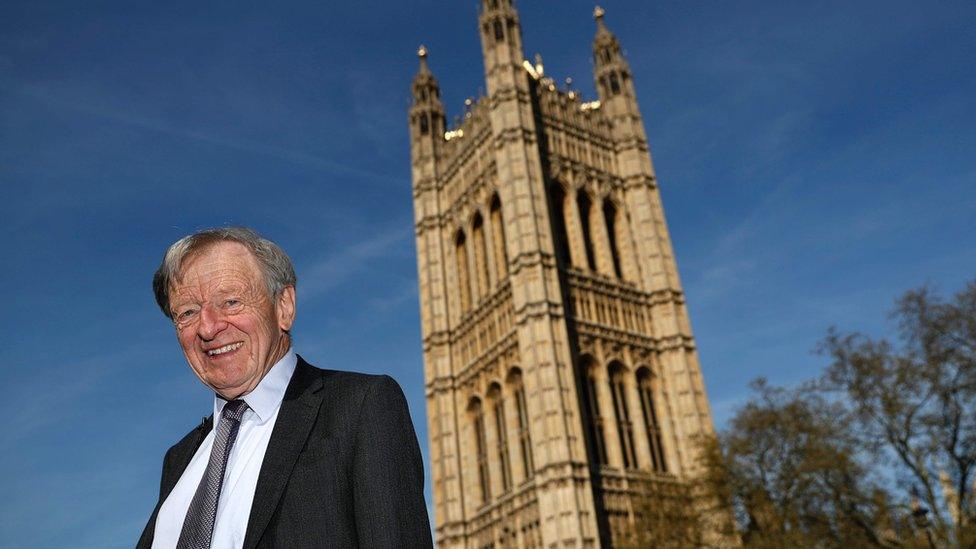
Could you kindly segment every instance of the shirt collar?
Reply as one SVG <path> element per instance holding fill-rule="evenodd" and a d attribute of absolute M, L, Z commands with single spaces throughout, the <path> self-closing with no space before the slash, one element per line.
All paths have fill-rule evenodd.
<path fill-rule="evenodd" d="M 259 424 L 263 424 L 271 418 L 283 400 L 284 394 L 297 365 L 297 354 L 290 348 L 283 357 L 277 362 L 272 367 L 259 383 L 255 389 L 242 398 L 258 418 Z M 214 428 L 218 422 L 222 410 L 227 401 L 215 393 L 214 402 Z"/>

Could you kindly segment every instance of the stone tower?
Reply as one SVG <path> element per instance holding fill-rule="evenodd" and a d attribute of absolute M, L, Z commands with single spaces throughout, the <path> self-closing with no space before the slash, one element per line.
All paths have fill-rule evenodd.
<path fill-rule="evenodd" d="M 419 48 L 420 67 L 412 86 L 413 103 L 409 113 L 413 188 L 436 540 L 440 547 L 595 547 L 637 543 L 642 511 L 634 502 L 652 486 L 681 486 L 696 473 L 694 437 L 714 430 L 631 72 L 618 42 L 603 22 L 603 11 L 597 8 L 593 58 L 599 101 L 583 102 L 575 91 L 561 89 L 545 74 L 540 60 L 525 61 L 519 17 L 513 0 L 479 0 L 478 26 L 484 62 L 487 96 L 465 102 L 464 119 L 449 129 L 425 47 Z"/>

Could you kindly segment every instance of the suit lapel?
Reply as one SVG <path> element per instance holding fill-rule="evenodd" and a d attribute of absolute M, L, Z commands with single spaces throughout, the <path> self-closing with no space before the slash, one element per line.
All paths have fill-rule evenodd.
<path fill-rule="evenodd" d="M 202 422 L 183 443 L 174 447 L 172 457 L 172 462 L 168 469 L 167 474 L 164 478 L 161 488 L 161 496 L 160 501 L 164 501 L 181 477 L 192 458 L 198 450 L 200 445 L 207 435 L 212 429 L 212 417 L 206 417 Z"/>
<path fill-rule="evenodd" d="M 319 372 L 299 357 L 296 369 L 285 393 L 260 471 L 251 508 L 243 547 L 247 549 L 255 547 L 265 530 L 280 500 L 299 454 L 303 448 L 316 419 L 323 396 L 321 391 L 322 381 Z"/>
<path fill-rule="evenodd" d="M 159 497 L 150 519 L 137 545 L 139 549 L 151 547 L 158 513 L 162 503 L 166 500 L 185 470 L 193 456 L 212 427 L 212 417 L 208 417 L 173 448 L 164 463 Z"/>

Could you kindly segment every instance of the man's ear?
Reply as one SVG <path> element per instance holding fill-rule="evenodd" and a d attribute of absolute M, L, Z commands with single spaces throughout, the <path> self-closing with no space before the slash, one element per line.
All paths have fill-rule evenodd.
<path fill-rule="evenodd" d="M 289 286 L 284 288 L 277 300 L 276 307 L 277 320 L 280 329 L 284 331 L 290 330 L 295 320 L 296 308 L 296 292 L 294 286 Z"/>

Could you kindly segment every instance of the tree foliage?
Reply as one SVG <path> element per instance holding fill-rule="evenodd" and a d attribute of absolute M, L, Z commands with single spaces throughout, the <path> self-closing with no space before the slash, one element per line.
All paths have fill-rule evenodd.
<path fill-rule="evenodd" d="M 868 452 L 894 469 L 899 487 L 909 492 L 926 510 L 935 541 L 940 544 L 976 545 L 976 506 L 973 494 L 974 470 L 976 466 L 976 280 L 949 302 L 944 302 L 929 288 L 908 291 L 898 302 L 891 316 L 897 321 L 901 345 L 897 348 L 884 339 L 876 340 L 860 334 L 842 334 L 833 329 L 822 344 L 821 351 L 833 359 L 821 383 L 823 391 L 832 391 L 845 398 L 856 419 L 856 434 Z"/>
<path fill-rule="evenodd" d="M 697 512 L 691 486 L 671 480 L 659 480 L 643 484 L 639 494 L 633 498 L 631 504 L 634 511 L 635 521 L 640 527 L 636 529 L 636 537 L 629 543 L 614 544 L 624 548 L 671 547 L 699 547 L 705 544 L 702 530 L 699 524 L 699 513 Z"/>
<path fill-rule="evenodd" d="M 840 405 L 829 401 L 809 390 L 788 391 L 770 386 L 760 379 L 752 385 L 758 396 L 738 413 L 710 457 L 713 472 L 717 464 L 732 495 L 732 508 L 743 529 L 743 540 L 748 546 L 761 547 L 840 545 L 846 542 L 866 546 L 883 546 L 886 535 L 882 518 L 888 502 L 878 497 L 879 485 L 872 477 L 869 466 L 859 457 L 857 442 L 850 429 L 851 415 Z"/>
<path fill-rule="evenodd" d="M 737 412 L 724 433 L 703 445 L 700 489 L 706 500 L 732 510 L 736 532 L 746 547 L 976 547 L 976 304 L 976 280 L 946 302 L 928 287 L 910 291 L 897 300 L 891 316 L 897 327 L 897 342 L 831 329 L 818 349 L 830 361 L 822 375 L 795 389 L 776 388 L 761 379 L 753 383 L 754 397 Z"/>

